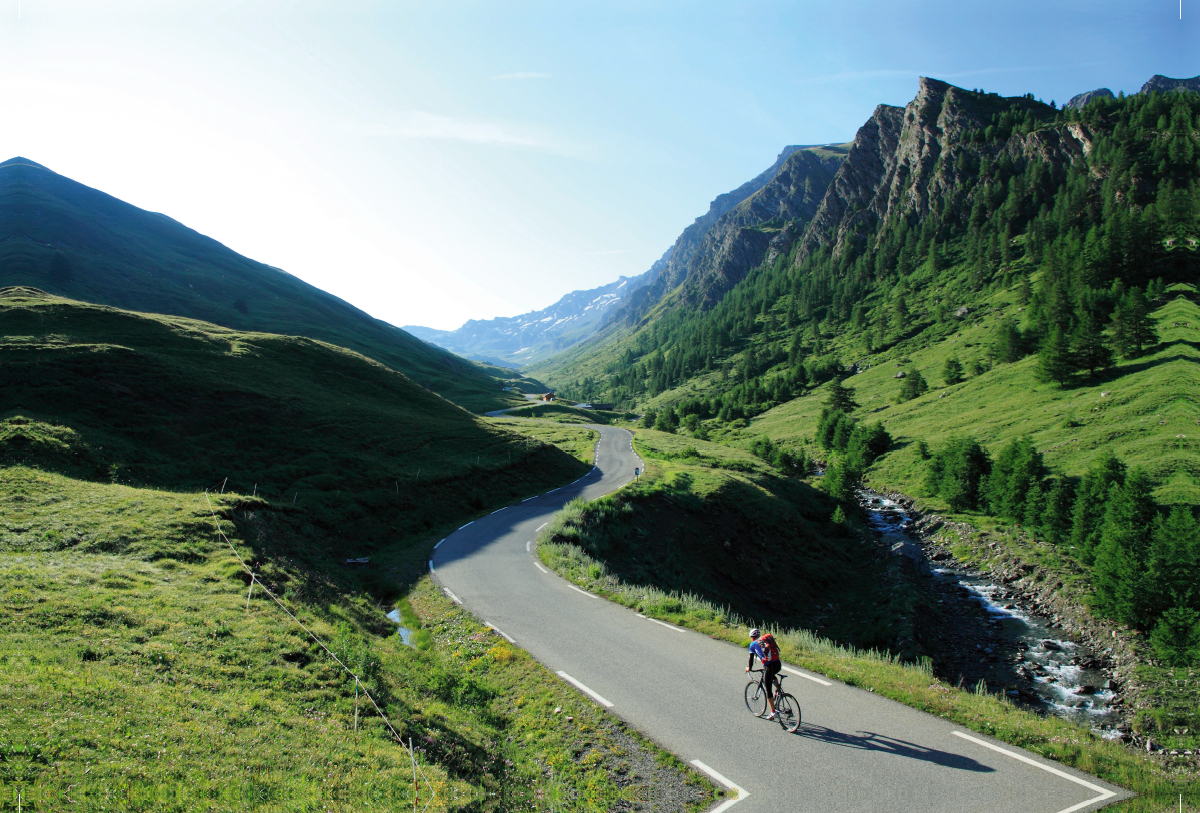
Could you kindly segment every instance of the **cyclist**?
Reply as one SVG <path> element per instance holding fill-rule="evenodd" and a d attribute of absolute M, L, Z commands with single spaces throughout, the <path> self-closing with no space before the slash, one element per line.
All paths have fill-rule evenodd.
<path fill-rule="evenodd" d="M 752 642 L 749 647 L 750 657 L 746 672 L 749 672 L 757 655 L 762 664 L 764 673 L 764 682 L 767 692 L 767 700 L 770 711 L 769 719 L 774 719 L 777 713 L 773 701 L 776 690 L 776 678 L 781 668 L 781 663 L 778 646 L 770 633 L 762 634 L 759 629 L 753 628 L 748 632 Z"/>

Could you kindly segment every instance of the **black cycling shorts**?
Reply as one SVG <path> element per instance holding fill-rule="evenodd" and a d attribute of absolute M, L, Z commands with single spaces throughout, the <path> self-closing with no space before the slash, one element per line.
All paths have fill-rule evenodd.
<path fill-rule="evenodd" d="M 781 670 L 781 661 L 777 660 L 775 661 L 764 663 L 764 684 L 768 690 L 768 696 L 772 696 L 775 691 L 775 679 Z"/>

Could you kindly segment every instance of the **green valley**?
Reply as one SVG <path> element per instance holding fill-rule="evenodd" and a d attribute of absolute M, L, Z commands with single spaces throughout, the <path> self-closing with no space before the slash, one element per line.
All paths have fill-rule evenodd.
<path fill-rule="evenodd" d="M 68 300 L 27 287 L 0 291 L 0 607 L 0 789 L 28 809 L 208 810 L 213 808 L 387 810 L 413 802 L 413 762 L 397 737 L 417 748 L 419 802 L 435 809 L 522 810 L 542 799 L 571 810 L 647 799 L 655 782 L 687 788 L 675 810 L 698 809 L 712 789 L 643 737 L 580 699 L 534 660 L 460 610 L 424 576 L 427 553 L 438 537 L 476 516 L 576 478 L 590 468 L 586 435 L 575 458 L 542 439 L 472 415 L 370 358 L 311 339 L 239 331 L 180 317 L 136 313 Z M 408 638 L 385 616 L 394 605 Z"/>
<path fill-rule="evenodd" d="M 812 217 L 793 224 L 794 236 L 731 285 L 697 293 L 705 277 L 690 277 L 590 341 L 530 370 L 569 398 L 610 401 L 643 414 L 646 427 L 753 452 L 782 474 L 809 476 L 853 517 L 860 485 L 915 497 L 923 510 L 1005 536 L 1007 561 L 1041 568 L 1079 612 L 1113 633 L 1138 662 L 1135 727 L 1181 749 L 1195 747 L 1200 697 L 1168 687 L 1200 657 L 1200 552 L 1195 515 L 1200 504 L 1197 351 L 1200 208 L 1200 95 L 1185 89 L 1096 99 L 1081 108 L 1059 110 L 1027 96 L 1007 98 L 926 79 L 907 108 L 880 107 L 860 131 Z M 851 428 L 878 424 L 891 442 L 876 460 L 855 453 Z M 996 555 L 973 534 L 954 548 L 966 566 L 985 566 Z M 784 233 L 787 221 L 764 221 L 757 227 Z M 628 578 L 629 560 L 604 565 Z M 703 597 L 721 604 L 722 591 L 708 588 Z"/>

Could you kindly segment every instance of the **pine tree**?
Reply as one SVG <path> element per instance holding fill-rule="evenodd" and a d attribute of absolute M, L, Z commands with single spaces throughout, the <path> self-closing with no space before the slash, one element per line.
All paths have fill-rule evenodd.
<path fill-rule="evenodd" d="M 835 377 L 830 383 L 825 405 L 829 410 L 836 410 L 848 414 L 860 405 L 854 401 L 854 389 L 846 387 Z"/>
<path fill-rule="evenodd" d="M 997 327 L 990 350 L 992 357 L 1001 362 L 1010 363 L 1020 360 L 1023 354 L 1022 347 L 1022 339 L 1019 329 L 1011 320 L 1002 320 Z"/>
<path fill-rule="evenodd" d="M 1127 359 L 1132 357 L 1135 353 L 1131 335 L 1125 303 L 1123 299 L 1116 306 L 1111 316 L 1113 335 L 1113 344 L 1122 357 Z"/>
<path fill-rule="evenodd" d="M 1048 492 L 1041 524 L 1046 540 L 1057 547 L 1069 539 L 1072 527 L 1072 517 L 1075 498 L 1074 489 L 1066 478 L 1061 477 L 1054 480 Z"/>
<path fill-rule="evenodd" d="M 1101 319 L 1094 311 L 1087 311 L 1079 321 L 1074 336 L 1075 341 L 1074 366 L 1079 369 L 1088 371 L 1090 376 L 1094 376 L 1097 370 L 1109 367 L 1113 364 L 1113 355 L 1105 336 Z"/>
<path fill-rule="evenodd" d="M 1073 364 L 1069 340 L 1059 328 L 1055 327 L 1042 343 L 1042 347 L 1038 356 L 1038 367 L 1036 373 L 1038 380 L 1045 382 L 1057 382 L 1060 387 L 1067 383 L 1071 377 Z"/>
<path fill-rule="evenodd" d="M 1018 304 L 1022 306 L 1028 306 L 1032 298 L 1032 287 L 1029 275 L 1025 274 L 1022 276 L 1020 285 L 1018 289 Z"/>
<path fill-rule="evenodd" d="M 985 498 L 992 511 L 1015 522 L 1024 522 L 1027 509 L 1026 504 L 1027 496 L 1039 488 L 1044 472 L 1043 457 L 1030 438 L 1018 438 L 1008 444 L 995 459 L 988 479 L 984 487 Z M 1033 525 L 1040 524 L 1040 506 L 1034 513 Z"/>
<path fill-rule="evenodd" d="M 1047 493 L 1043 488 L 1043 483 L 1038 483 L 1026 494 L 1022 519 L 1023 526 L 1032 530 L 1042 530 L 1047 502 Z"/>
<path fill-rule="evenodd" d="M 936 273 L 941 271 L 944 267 L 941 250 L 935 237 L 930 243 L 928 261 L 931 272 Z"/>
<path fill-rule="evenodd" d="M 943 378 L 947 386 L 957 384 L 963 380 L 963 366 L 957 357 L 951 356 L 946 361 L 943 370 Z"/>
<path fill-rule="evenodd" d="M 1151 315 L 1151 306 L 1144 293 L 1138 288 L 1133 288 L 1127 296 L 1126 312 L 1128 321 L 1129 341 L 1135 353 L 1139 355 L 1146 349 L 1157 344 L 1158 340 L 1156 322 Z"/>
<path fill-rule="evenodd" d="M 1092 564 L 1099 544 L 1105 510 L 1110 492 L 1124 483 L 1126 472 L 1125 465 L 1109 450 L 1102 458 L 1095 463 L 1084 476 L 1077 492 L 1072 515 L 1072 525 L 1070 542 L 1084 564 Z"/>
<path fill-rule="evenodd" d="M 1151 482 L 1143 470 L 1134 468 L 1129 473 L 1123 485 L 1110 491 L 1094 569 L 1097 608 L 1104 614 L 1131 625 L 1139 625 L 1147 620 L 1147 609 L 1150 604 L 1144 579 L 1151 534 L 1155 525 L 1156 506 L 1151 495 Z"/>
<path fill-rule="evenodd" d="M 1153 591 L 1150 597 L 1158 603 L 1153 609 L 1153 614 L 1160 614 L 1174 606 L 1186 606 L 1200 608 L 1200 529 L 1190 510 L 1182 506 L 1175 506 L 1165 519 L 1160 518 L 1156 526 L 1147 569 Z"/>
<path fill-rule="evenodd" d="M 989 474 L 991 463 L 986 452 L 978 442 L 969 437 L 952 437 L 929 459 L 924 486 L 928 493 L 942 497 L 954 511 L 973 510 L 979 507 L 983 483 Z"/>
<path fill-rule="evenodd" d="M 898 332 L 902 332 L 907 329 L 909 321 L 909 311 L 905 297 L 902 293 L 901 295 L 897 296 L 893 304 L 893 328 Z"/>
<path fill-rule="evenodd" d="M 916 398 L 928 391 L 928 384 L 918 370 L 912 368 L 906 372 L 905 378 L 902 380 L 901 387 L 898 397 L 898 402 L 902 403 Z"/>

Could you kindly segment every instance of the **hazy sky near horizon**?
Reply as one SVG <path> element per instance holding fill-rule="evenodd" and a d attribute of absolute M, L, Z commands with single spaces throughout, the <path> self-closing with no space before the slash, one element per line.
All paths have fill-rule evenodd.
<path fill-rule="evenodd" d="M 1133 93 L 1155 73 L 1178 77 L 1200 74 L 1200 2 L 1153 2 L 839 2 L 486 2 L 236 2 L 229 0 L 0 0 L 0 161 L 18 154 L 142 208 L 162 212 L 254 259 L 278 266 L 392 323 L 452 329 L 468 319 L 512 315 L 547 306 L 564 294 L 645 271 L 716 195 L 734 188 L 769 166 L 784 145 L 848 141 L 879 103 L 903 105 L 914 97 L 920 74 L 1012 96 L 1030 92 L 1048 102 L 1100 87 Z"/>

